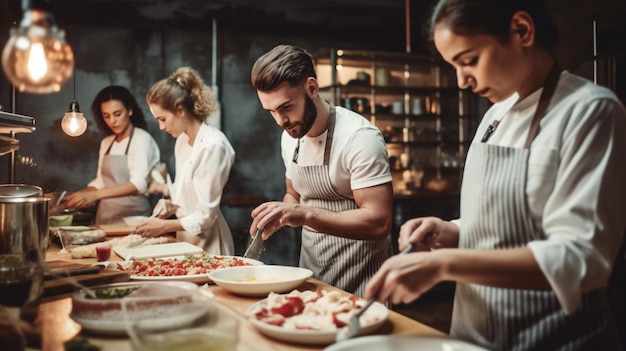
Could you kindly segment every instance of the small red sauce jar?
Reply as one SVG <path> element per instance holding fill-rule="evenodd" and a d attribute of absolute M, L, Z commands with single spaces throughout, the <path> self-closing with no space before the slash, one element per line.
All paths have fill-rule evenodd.
<path fill-rule="evenodd" d="M 97 261 L 100 262 L 104 261 L 109 260 L 111 253 L 111 248 L 108 246 L 97 246 L 96 249 Z"/>

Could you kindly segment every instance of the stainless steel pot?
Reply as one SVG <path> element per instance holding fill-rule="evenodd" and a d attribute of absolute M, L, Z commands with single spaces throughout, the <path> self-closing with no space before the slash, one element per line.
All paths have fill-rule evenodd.
<path fill-rule="evenodd" d="M 49 198 L 37 197 L 19 197 L 17 198 L 0 198 L 0 255 L 13 254 L 11 255 L 20 254 L 25 259 L 34 263 L 45 264 L 45 253 L 48 243 L 48 232 L 49 228 L 48 207 Z"/>
<path fill-rule="evenodd" d="M 35 197 L 43 197 L 43 191 L 41 187 L 33 185 L 21 184 L 0 184 L 0 199 L 7 198 L 12 198 Z"/>

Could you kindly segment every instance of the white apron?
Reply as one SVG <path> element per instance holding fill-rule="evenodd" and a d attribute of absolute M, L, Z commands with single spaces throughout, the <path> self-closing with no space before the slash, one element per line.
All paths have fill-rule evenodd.
<path fill-rule="evenodd" d="M 123 221 L 123 217 L 139 215 L 150 215 L 151 211 L 151 206 L 147 197 L 143 195 L 139 194 L 119 197 L 103 199 L 99 201 L 95 222 L 95 224 L 109 224 Z M 115 138 L 111 144 L 103 157 L 101 168 L 101 172 L 104 185 L 107 188 L 128 182 L 130 179 L 130 172 L 128 168 L 128 152 L 134 132 L 134 126 L 131 131 L 126 149 L 124 155 L 110 155 L 109 153 L 115 140 Z"/>
<path fill-rule="evenodd" d="M 583 297 L 582 307 L 572 315 L 565 315 L 553 291 L 506 289 L 474 284 L 457 283 L 451 329 L 451 335 L 494 350 L 586 350 L 593 347 L 599 350 L 618 350 L 619 342 L 613 329 L 605 289 L 601 289 L 587 293 Z M 538 131 L 539 121 L 543 116 L 561 71 L 554 67 L 544 88 L 523 149 L 497 146 L 484 143 L 473 143 L 468 153 L 461 194 L 461 209 L 462 227 L 459 240 L 459 248 L 499 250 L 523 247 L 530 241 L 547 239 L 540 222 L 533 219 L 529 210 L 525 189 L 530 145 Z M 483 141 L 494 131 L 490 128 Z"/>
<path fill-rule="evenodd" d="M 315 278 L 346 291 L 362 297 L 366 283 L 373 276 L 383 263 L 392 253 L 390 242 L 386 239 L 378 240 L 355 240 L 322 233 L 314 232 L 309 228 L 303 226 L 300 260 L 300 266 L 312 270 Z M 329 159 L 335 123 L 335 107 L 331 105 L 323 165 L 305 166 L 297 166 L 297 158 L 300 142 L 294 151 L 294 169 L 292 181 L 294 188 L 300 195 L 300 204 L 339 212 L 359 208 L 354 200 L 340 195 L 333 187 L 329 172 Z"/>

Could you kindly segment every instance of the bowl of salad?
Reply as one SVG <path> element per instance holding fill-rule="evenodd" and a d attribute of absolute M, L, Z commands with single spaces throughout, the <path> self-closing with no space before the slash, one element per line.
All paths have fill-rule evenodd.
<path fill-rule="evenodd" d="M 183 306 L 191 302 L 198 288 L 197 284 L 181 281 L 173 281 L 171 282 L 136 282 L 116 283 L 96 286 L 91 288 L 96 297 L 91 296 L 82 289 L 72 295 L 72 308 L 71 317 L 84 328 L 88 331 L 100 334 L 125 334 L 124 323 L 125 319 L 121 299 L 134 299 L 137 307 L 130 318 L 154 318 L 162 315 L 165 316 L 173 314 Z"/>

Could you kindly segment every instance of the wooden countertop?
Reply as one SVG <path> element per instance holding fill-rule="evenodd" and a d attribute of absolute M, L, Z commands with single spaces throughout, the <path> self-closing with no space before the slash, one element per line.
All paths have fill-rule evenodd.
<path fill-rule="evenodd" d="M 81 326 L 70 318 L 71 308 L 71 300 L 66 294 L 55 297 L 50 296 L 45 298 L 39 309 L 39 321 L 42 332 L 42 351 L 65 351 L 63 343 L 79 335 L 84 336 L 93 344 L 100 347 L 102 351 L 132 351 L 129 339 L 125 337 L 109 337 L 92 335 L 82 332 Z M 214 294 L 214 300 L 226 307 L 240 323 L 238 350 L 249 351 L 269 350 L 290 351 L 323 350 L 324 346 L 310 346 L 291 344 L 272 339 L 261 334 L 247 319 L 245 311 L 253 303 L 262 299 L 237 296 L 215 285 L 209 285 L 205 287 Z M 373 334 L 380 335 L 403 335 L 446 336 L 444 333 L 402 315 L 390 310 L 388 321 L 378 330 Z M 58 252 L 59 248 L 52 245 L 46 257 L 46 261 L 63 260 L 90 265 L 96 262 L 96 258 L 88 259 L 72 259 Z M 328 290 L 338 290 L 333 287 L 310 277 L 298 290 L 310 289 L 315 290 L 318 286 Z M 111 256 L 111 261 L 122 261 L 117 257 Z"/>

